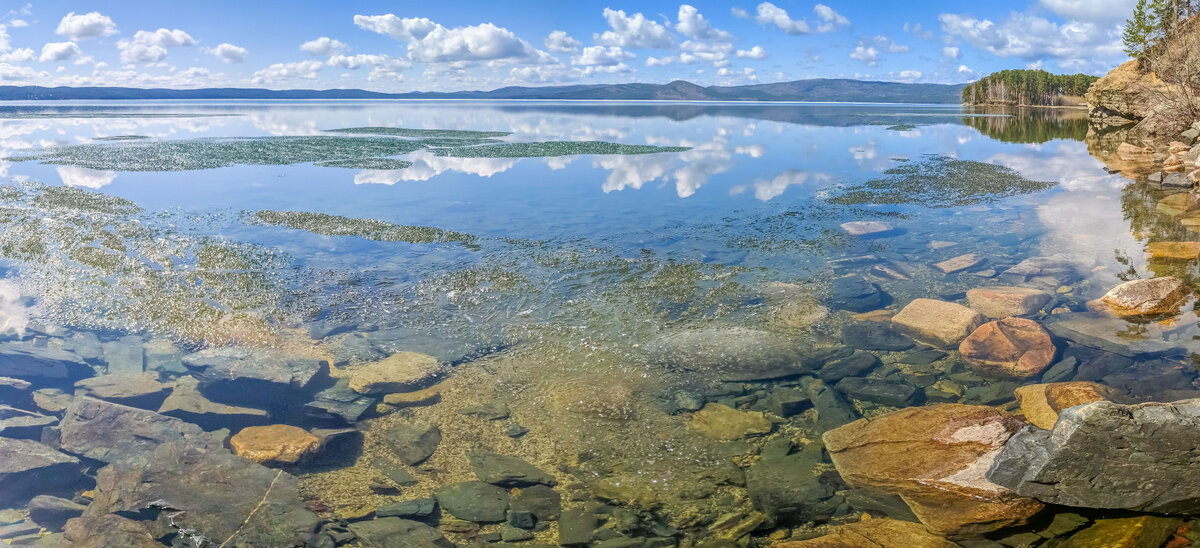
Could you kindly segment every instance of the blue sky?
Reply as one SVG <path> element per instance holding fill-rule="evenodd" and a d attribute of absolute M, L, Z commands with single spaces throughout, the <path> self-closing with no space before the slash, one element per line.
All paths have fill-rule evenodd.
<path fill-rule="evenodd" d="M 941 1 L 709 1 L 671 2 L 571 1 L 330 2 L 322 1 L 37 1 L 27 4 L 10 0 L 11 8 L 0 6 L 0 85 L 108 85 L 146 87 L 362 88 L 385 91 L 486 89 L 504 86 L 687 80 L 704 85 L 734 85 L 822 77 L 835 77 L 914 82 L 961 83 L 1000 69 L 1032 67 L 1054 71 L 1101 74 L 1127 59 L 1120 46 L 1120 28 L 1135 0 L 1041 0 L 977 3 Z"/>

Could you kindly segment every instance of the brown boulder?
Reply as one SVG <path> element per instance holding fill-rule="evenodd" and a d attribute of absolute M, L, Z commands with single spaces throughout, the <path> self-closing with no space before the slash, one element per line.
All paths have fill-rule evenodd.
<path fill-rule="evenodd" d="M 986 321 L 985 317 L 974 310 L 958 304 L 930 299 L 919 298 L 912 301 L 892 318 L 893 327 L 920 341 L 940 347 L 950 347 L 956 345 Z"/>
<path fill-rule="evenodd" d="M 229 440 L 231 450 L 238 456 L 261 463 L 294 464 L 315 453 L 320 445 L 319 439 L 303 429 L 294 426 L 278 424 L 280 425 L 259 426 L 244 428 Z"/>
<path fill-rule="evenodd" d="M 1181 279 L 1171 276 L 1150 279 L 1142 279 L 1125 282 L 1115 287 L 1102 297 L 1102 302 L 1107 305 L 1111 311 L 1121 317 L 1142 316 L 1152 316 L 1177 313 L 1182 305 L 1191 297 L 1191 291 Z"/>
<path fill-rule="evenodd" d="M 888 519 L 865 519 L 858 522 L 850 523 L 837 527 L 830 533 L 813 539 L 772 544 L 770 548 L 954 548 L 958 545 L 943 538 L 930 533 L 919 523 Z"/>
<path fill-rule="evenodd" d="M 867 488 L 901 496 L 930 532 L 950 538 L 968 537 L 1023 523 L 1044 507 L 1035 500 L 1020 496 L 987 480 L 985 474 L 994 459 L 1010 436 L 1025 425 L 1022 421 L 1009 413 L 991 407 L 954 404 L 940 404 L 931 406 L 907 408 L 867 419 L 861 419 L 825 433 L 823 437 L 827 451 L 843 480 L 852 487 Z"/>
<path fill-rule="evenodd" d="M 944 273 L 949 274 L 965 270 L 981 264 L 986 261 L 982 256 L 972 253 L 958 256 L 933 264 L 933 267 Z"/>
<path fill-rule="evenodd" d="M 1107 387 L 1093 382 L 1077 381 L 1072 382 L 1026 385 L 1015 389 L 1014 394 L 1020 406 L 1020 411 L 1029 423 L 1047 430 L 1052 430 L 1061 410 L 1096 401 L 1108 400 L 1110 392 Z"/>
<path fill-rule="evenodd" d="M 959 351 L 965 361 L 980 373 L 994 376 L 1026 378 L 1039 374 L 1052 363 L 1056 350 L 1047 331 L 1036 322 L 1022 318 L 1012 317 L 987 323 L 974 330 L 959 346 Z"/>
<path fill-rule="evenodd" d="M 750 436 L 767 434 L 771 432 L 772 424 L 761 412 L 745 411 L 737 410 L 721 404 L 709 403 L 702 409 L 693 414 L 690 427 L 706 437 L 723 440 L 737 440 Z"/>
<path fill-rule="evenodd" d="M 997 319 L 1031 314 L 1041 309 L 1050 301 L 1051 295 L 1043 291 L 1030 288 L 1002 286 L 993 286 L 970 289 L 966 294 L 970 307 L 990 318 Z"/>
<path fill-rule="evenodd" d="M 360 394 L 375 394 L 411 391 L 427 384 L 439 375 L 439 365 L 437 359 L 432 356 L 411 352 L 398 352 L 383 360 L 358 368 L 350 375 L 349 387 Z"/>

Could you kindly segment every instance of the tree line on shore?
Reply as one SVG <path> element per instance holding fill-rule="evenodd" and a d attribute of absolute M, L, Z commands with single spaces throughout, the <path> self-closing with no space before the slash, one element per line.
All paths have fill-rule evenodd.
<path fill-rule="evenodd" d="M 1084 74 L 1057 75 L 1043 70 L 1033 70 L 1016 69 L 1000 71 L 990 74 L 963 88 L 962 101 L 968 104 L 988 104 L 1058 106 L 1062 105 L 1064 96 L 1081 97 L 1098 77 Z"/>

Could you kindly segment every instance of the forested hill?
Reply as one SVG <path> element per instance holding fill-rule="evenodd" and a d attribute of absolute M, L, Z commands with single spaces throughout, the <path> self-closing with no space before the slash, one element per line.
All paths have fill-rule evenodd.
<path fill-rule="evenodd" d="M 1059 75 L 1042 70 L 1006 70 L 993 73 L 963 88 L 961 97 L 964 104 L 983 104 L 1043 106 L 1081 105 L 1083 96 L 1092 83 L 1099 78 L 1085 74 Z"/>
<path fill-rule="evenodd" d="M 837 79 L 810 79 L 787 82 L 738 86 L 701 86 L 683 81 L 658 84 L 633 83 L 539 87 L 510 87 L 484 91 L 385 93 L 354 89 L 312 90 L 276 90 L 245 88 L 167 89 L 148 89 L 113 87 L 82 87 L 0 86 L 0 100 L 205 99 L 519 99 L 542 100 L 660 100 L 673 101 L 807 101 L 910 103 L 958 103 L 962 84 L 918 84 Z"/>

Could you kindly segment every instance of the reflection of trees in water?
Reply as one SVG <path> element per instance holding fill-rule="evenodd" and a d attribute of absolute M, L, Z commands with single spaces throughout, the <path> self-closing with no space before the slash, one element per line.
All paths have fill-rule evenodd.
<path fill-rule="evenodd" d="M 1200 239 L 1200 233 L 1188 231 L 1178 220 L 1183 217 L 1200 215 L 1200 211 L 1191 212 L 1173 215 L 1158 208 L 1159 201 L 1174 193 L 1153 188 L 1147 185 L 1134 183 L 1128 185 L 1122 190 L 1121 203 L 1124 218 L 1129 222 L 1131 233 L 1141 243 L 1193 241 Z M 1196 261 L 1178 260 L 1152 260 L 1148 263 L 1147 272 L 1136 273 L 1137 259 L 1124 256 L 1120 250 L 1115 250 L 1117 262 L 1128 267 L 1128 271 L 1122 274 L 1122 279 L 1149 278 L 1159 276 L 1175 276 L 1185 280 L 1191 287 L 1200 287 L 1200 268 Z"/>
<path fill-rule="evenodd" d="M 1066 139 L 1082 141 L 1087 134 L 1088 124 L 1087 111 L 1080 109 L 1021 108 L 991 108 L 974 111 L 989 116 L 968 116 L 963 118 L 964 124 L 974 128 L 990 138 L 1011 143 L 1042 143 L 1055 139 Z"/>

